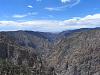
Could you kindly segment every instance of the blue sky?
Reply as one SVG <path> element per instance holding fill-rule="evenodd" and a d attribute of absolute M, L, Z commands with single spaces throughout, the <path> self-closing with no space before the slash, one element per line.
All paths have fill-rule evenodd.
<path fill-rule="evenodd" d="M 100 22 L 100 0 L 0 0 L 0 29 L 1 31 L 18 30 L 30 30 L 37 31 L 52 32 L 56 32 L 66 30 L 73 29 L 84 28 L 99 27 Z"/>

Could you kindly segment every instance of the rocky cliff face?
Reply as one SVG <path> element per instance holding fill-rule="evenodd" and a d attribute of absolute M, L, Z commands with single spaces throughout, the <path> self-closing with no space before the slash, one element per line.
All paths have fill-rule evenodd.
<path fill-rule="evenodd" d="M 98 29 L 94 29 L 92 30 L 75 32 L 68 36 L 63 38 L 64 39 L 62 39 L 55 45 L 54 50 L 55 50 L 52 54 L 48 59 L 49 60 L 48 62 L 49 64 L 47 65 L 51 65 L 55 66 L 56 70 L 59 75 L 100 75 L 100 30 Z"/>
<path fill-rule="evenodd" d="M 45 68 L 44 63 L 41 59 L 36 53 L 36 51 L 35 53 L 33 48 L 31 48 L 22 46 L 16 43 L 15 39 L 10 38 L 6 35 L 4 33 L 0 33 L 0 75 L 41 75 L 39 74 L 43 75 L 47 75 L 46 72 L 47 70 Z"/>
<path fill-rule="evenodd" d="M 100 29 L 98 28 L 94 28 L 96 29 L 83 29 L 70 31 L 66 31 L 58 34 L 46 33 L 39 32 L 25 31 L 7 32 L 1 32 L 0 35 L 0 57 L 1 65 L 3 64 L 3 66 L 1 66 L 0 70 L 1 75 L 5 75 L 3 74 L 10 75 L 48 75 L 100 75 Z M 14 68 L 16 67 L 19 69 L 14 69 L 15 71 L 19 70 L 17 74 L 17 72 L 13 72 L 12 74 L 12 68 Z M 10 68 L 9 71 L 5 69 L 9 67 Z M 4 64 L 8 64 L 6 66 L 7 67 L 3 68 L 5 65 Z M 27 73 L 24 73 L 25 72 Z"/>
<path fill-rule="evenodd" d="M 41 56 L 45 56 L 46 57 L 50 51 L 51 49 L 52 51 L 51 47 L 52 48 L 53 45 L 54 47 L 53 42 L 53 37 L 55 37 L 55 34 L 49 33 L 38 32 L 28 31 L 16 31 L 14 32 L 3 32 L 1 33 L 5 35 L 9 38 L 12 39 L 14 39 L 14 40 L 16 43 L 17 44 L 24 47 L 30 49 L 28 48 L 32 48 L 32 52 L 33 51 L 39 55 L 41 58 Z"/>

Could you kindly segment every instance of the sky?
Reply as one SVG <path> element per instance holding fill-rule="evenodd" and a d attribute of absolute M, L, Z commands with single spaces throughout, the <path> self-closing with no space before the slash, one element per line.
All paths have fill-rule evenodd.
<path fill-rule="evenodd" d="M 50 32 L 60 32 L 65 30 L 69 30 L 83 28 L 91 28 L 100 27 L 100 0 L 0 0 L 0 31 L 8 31 L 25 30 L 33 31 Z"/>

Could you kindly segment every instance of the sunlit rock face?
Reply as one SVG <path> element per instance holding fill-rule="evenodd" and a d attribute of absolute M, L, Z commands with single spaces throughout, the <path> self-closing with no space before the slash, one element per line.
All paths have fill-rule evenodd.
<path fill-rule="evenodd" d="M 100 75 L 100 28 L 95 28 L 93 29 L 82 29 L 67 31 L 62 32 L 58 34 L 54 33 L 32 32 L 34 31 L 24 31 L 6 32 L 0 32 L 0 74 L 3 75 L 25 75 Z"/>

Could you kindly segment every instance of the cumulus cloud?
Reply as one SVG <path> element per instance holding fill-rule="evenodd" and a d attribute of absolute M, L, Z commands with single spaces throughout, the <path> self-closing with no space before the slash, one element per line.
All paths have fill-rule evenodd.
<path fill-rule="evenodd" d="M 78 28 L 89 28 L 100 27 L 100 14 L 96 14 L 92 15 L 88 15 L 82 18 L 80 17 L 75 17 L 71 19 L 67 20 L 65 20 L 63 21 L 63 25 L 69 25 L 75 27 L 73 26 L 78 26 Z"/>
<path fill-rule="evenodd" d="M 61 3 L 64 3 L 64 5 L 56 7 L 45 7 L 44 9 L 51 11 L 59 11 L 63 9 L 68 7 L 72 7 L 80 3 L 80 0 L 61 0 Z"/>
<path fill-rule="evenodd" d="M 61 21 L 55 20 L 39 20 L 27 21 L 23 22 L 9 21 L 0 21 L 0 28 L 1 32 L 3 30 L 31 30 L 35 31 L 50 32 L 59 32 L 65 30 L 69 30 L 83 28 L 89 28 L 100 27 L 100 14 L 95 14 L 93 15 L 88 15 L 84 17 L 75 17 L 71 19 Z"/>

